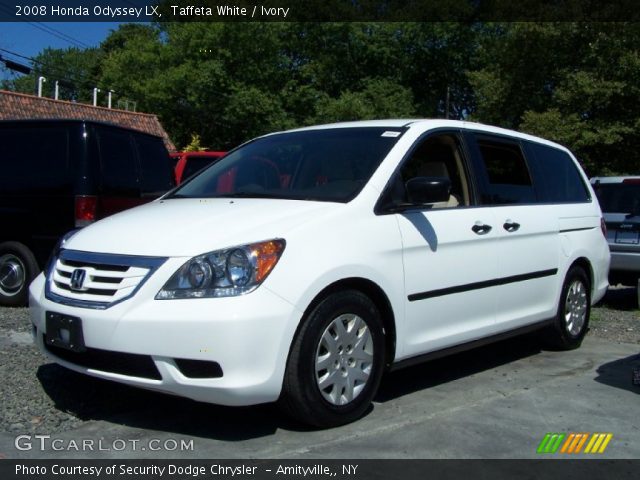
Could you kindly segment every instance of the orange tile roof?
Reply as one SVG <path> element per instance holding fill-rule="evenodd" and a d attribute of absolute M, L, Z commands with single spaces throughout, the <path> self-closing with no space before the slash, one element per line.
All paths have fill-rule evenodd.
<path fill-rule="evenodd" d="M 90 120 L 110 123 L 162 137 L 166 146 L 169 151 L 176 151 L 175 146 L 162 126 L 156 115 L 94 106 L 86 104 L 72 102 L 0 90 L 0 120 L 47 119 L 71 119 Z"/>

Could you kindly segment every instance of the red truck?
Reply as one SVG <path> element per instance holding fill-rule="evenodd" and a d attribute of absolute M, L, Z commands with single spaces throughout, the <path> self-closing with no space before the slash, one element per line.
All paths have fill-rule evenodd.
<path fill-rule="evenodd" d="M 186 179 L 223 157 L 228 152 L 218 151 L 195 151 L 193 152 L 176 152 L 170 153 L 171 158 L 175 161 L 175 174 L 176 184 L 180 184 L 184 178 Z"/>

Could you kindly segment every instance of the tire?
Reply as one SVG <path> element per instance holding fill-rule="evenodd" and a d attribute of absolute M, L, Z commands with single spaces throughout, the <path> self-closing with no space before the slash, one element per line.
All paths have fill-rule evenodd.
<path fill-rule="evenodd" d="M 579 348 L 588 330 L 591 304 L 591 287 L 589 277 L 582 267 L 572 265 L 567 274 L 563 286 L 556 316 L 552 326 L 548 329 L 547 340 L 550 346 L 562 350 L 569 350 Z"/>
<path fill-rule="evenodd" d="M 353 421 L 362 416 L 369 407 L 378 389 L 383 371 L 385 342 L 380 313 L 370 299 L 360 291 L 350 290 L 331 294 L 320 302 L 304 319 L 292 345 L 286 368 L 280 405 L 286 413 L 302 423 L 324 428 L 342 425 Z"/>
<path fill-rule="evenodd" d="M 5 242 L 0 244 L 0 305 L 9 306 L 26 306 L 28 302 L 28 287 L 32 280 L 36 277 L 40 270 L 36 260 L 31 250 L 21 243 L 15 242 Z"/>

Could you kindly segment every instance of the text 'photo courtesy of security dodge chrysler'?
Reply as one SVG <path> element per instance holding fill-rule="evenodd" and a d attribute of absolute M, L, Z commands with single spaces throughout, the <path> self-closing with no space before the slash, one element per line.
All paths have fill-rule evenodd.
<path fill-rule="evenodd" d="M 590 307 L 605 295 L 610 258 L 600 208 L 589 182 L 570 152 L 557 144 L 515 132 L 473 123 L 438 120 L 383 120 L 326 125 L 267 135 L 246 143 L 156 201 L 106 218 L 62 238 L 46 269 L 30 286 L 31 314 L 36 342 L 55 362 L 80 373 L 222 405 L 247 405 L 277 401 L 288 413 L 302 422 L 323 427 L 340 425 L 357 419 L 369 408 L 385 371 L 507 335 L 543 328 L 547 341 L 564 350 L 579 347 L 588 328 Z"/>

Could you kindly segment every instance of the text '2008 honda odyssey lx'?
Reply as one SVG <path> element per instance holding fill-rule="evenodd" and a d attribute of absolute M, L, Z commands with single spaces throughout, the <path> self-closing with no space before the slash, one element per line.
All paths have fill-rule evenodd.
<path fill-rule="evenodd" d="M 407 365 L 452 347 L 463 348 L 491 338 L 541 328 L 559 348 L 578 348 L 587 330 L 591 305 L 606 293 L 609 252 L 602 228 L 601 211 L 590 186 L 574 157 L 563 147 L 538 138 L 484 125 L 438 120 L 356 122 L 313 127 L 264 136 L 247 143 L 157 201 L 105 219 L 63 238 L 46 270 L 30 286 L 31 313 L 36 341 L 52 359 L 65 367 L 94 376 L 203 401 L 228 405 L 247 405 L 278 400 L 295 418 L 319 426 L 333 426 L 354 420 L 365 412 L 377 390 L 384 370 Z"/>

